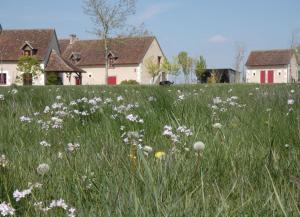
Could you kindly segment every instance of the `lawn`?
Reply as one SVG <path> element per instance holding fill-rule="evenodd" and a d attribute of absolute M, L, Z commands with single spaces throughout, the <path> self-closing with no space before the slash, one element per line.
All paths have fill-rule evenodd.
<path fill-rule="evenodd" d="M 32 216 L 78 216 L 82 217 L 137 216 L 153 217 L 230 216 L 300 216 L 300 85 L 275 85 L 271 86 L 245 85 L 192 85 L 165 87 L 130 86 L 102 87 L 98 86 L 66 87 L 14 87 L 0 88 L 0 215 Z"/>

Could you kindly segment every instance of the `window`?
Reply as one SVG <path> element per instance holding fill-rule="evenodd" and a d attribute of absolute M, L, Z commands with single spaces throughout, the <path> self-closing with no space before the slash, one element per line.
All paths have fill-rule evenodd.
<path fill-rule="evenodd" d="M 162 57 L 160 56 L 158 56 L 158 65 L 160 68 L 161 62 Z"/>
<path fill-rule="evenodd" d="M 24 50 L 23 53 L 24 56 L 31 56 L 31 51 L 29 50 Z"/>
<path fill-rule="evenodd" d="M 257 73 L 253 73 L 253 76 L 257 75 L 255 74 Z"/>
<path fill-rule="evenodd" d="M 112 57 L 109 57 L 109 67 L 112 68 L 113 68 L 114 60 Z"/>
<path fill-rule="evenodd" d="M 281 73 L 281 72 L 279 72 L 278 74 L 280 77 Z"/>
<path fill-rule="evenodd" d="M 6 75 L 6 73 L 0 73 L 0 85 L 4 85 L 7 84 Z"/>

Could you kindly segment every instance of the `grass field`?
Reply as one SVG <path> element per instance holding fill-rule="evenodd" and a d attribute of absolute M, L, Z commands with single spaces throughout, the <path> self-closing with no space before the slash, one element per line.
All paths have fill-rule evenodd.
<path fill-rule="evenodd" d="M 193 86 L 154 87 L 134 86 L 100 87 L 18 87 L 14 89 L 10 87 L 0 89 L 0 216 L 5 214 L 5 208 L 14 207 L 7 214 L 32 217 L 39 216 L 96 216 L 146 216 L 182 217 L 199 216 L 300 216 L 300 85 L 257 86 L 253 85 L 216 85 L 210 86 L 197 85 Z M 194 150 L 194 143 L 199 141 L 205 144 L 204 150 L 198 151 Z"/>

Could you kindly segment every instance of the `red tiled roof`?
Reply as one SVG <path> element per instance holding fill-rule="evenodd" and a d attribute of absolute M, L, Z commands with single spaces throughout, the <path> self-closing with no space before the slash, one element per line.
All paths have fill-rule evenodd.
<path fill-rule="evenodd" d="M 288 65 L 290 62 L 294 51 L 291 49 L 287 49 L 285 50 L 275 50 L 259 51 L 255 51 L 251 52 L 247 61 L 246 66 L 271 66 L 284 65 Z"/>
<path fill-rule="evenodd" d="M 41 61 L 45 59 L 51 39 L 55 33 L 55 29 L 30 29 L 26 30 L 4 30 L 0 36 L 0 51 L 2 54 L 2 61 L 17 61 L 21 57 L 22 53 L 22 47 L 26 43 L 28 43 L 36 49 L 37 49 L 36 58 Z"/>
<path fill-rule="evenodd" d="M 79 72 L 83 73 L 86 72 L 77 67 L 71 63 L 65 60 L 54 50 L 52 50 L 46 67 L 45 70 L 45 72 Z"/>
<path fill-rule="evenodd" d="M 141 63 L 144 57 L 150 46 L 155 38 L 153 37 L 131 37 L 129 38 L 117 38 L 109 40 L 109 49 L 117 58 L 114 65 L 133 64 L 137 64 Z M 63 57 L 66 59 L 70 59 L 71 55 L 75 52 L 81 54 L 81 58 L 77 65 L 80 66 L 105 65 L 104 40 L 78 40 L 73 43 L 66 46 L 67 40 L 59 40 Z"/>

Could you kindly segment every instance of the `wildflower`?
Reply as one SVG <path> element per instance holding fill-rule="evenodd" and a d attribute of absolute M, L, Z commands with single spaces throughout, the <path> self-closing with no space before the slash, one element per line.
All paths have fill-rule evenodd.
<path fill-rule="evenodd" d="M 215 104 L 219 104 L 222 103 L 222 99 L 221 101 L 220 97 L 217 97 L 213 99 L 213 103 Z"/>
<path fill-rule="evenodd" d="M 11 206 L 5 202 L 2 202 L 0 205 L 0 214 L 3 216 L 13 216 L 15 212 L 15 209 Z"/>
<path fill-rule="evenodd" d="M 291 89 L 293 90 L 289 91 L 293 94 L 294 92 L 295 94 L 295 90 Z"/>
<path fill-rule="evenodd" d="M 50 168 L 48 164 L 42 163 L 44 164 L 40 164 L 37 168 L 37 173 L 41 175 L 45 175 L 48 171 L 49 173 Z"/>
<path fill-rule="evenodd" d="M 46 113 L 48 113 L 50 111 L 50 107 L 48 106 L 45 107 L 43 112 Z"/>
<path fill-rule="evenodd" d="M 156 99 L 152 96 L 151 95 L 148 99 L 149 102 L 156 101 Z"/>
<path fill-rule="evenodd" d="M 127 119 L 132 122 L 134 122 L 138 121 L 138 116 L 136 116 L 132 114 L 128 115 L 127 114 L 126 119 Z"/>
<path fill-rule="evenodd" d="M 153 152 L 153 148 L 149 146 L 144 146 L 143 148 L 144 154 L 148 155 L 149 154 Z"/>
<path fill-rule="evenodd" d="M 122 96 L 118 96 L 117 99 L 118 103 L 120 101 L 123 101 L 124 98 Z"/>
<path fill-rule="evenodd" d="M 61 159 L 63 158 L 63 154 L 60 152 L 58 152 L 58 158 Z"/>
<path fill-rule="evenodd" d="M 289 148 L 291 146 L 289 144 L 285 144 L 285 148 Z"/>
<path fill-rule="evenodd" d="M 288 103 L 287 101 L 288 105 L 292 105 L 296 102 L 292 99 L 288 99 Z"/>
<path fill-rule="evenodd" d="M 54 208 L 56 207 L 61 208 L 65 210 L 67 210 L 68 206 L 63 199 L 58 199 L 60 200 L 52 200 L 52 201 L 49 206 L 49 208 Z"/>
<path fill-rule="evenodd" d="M 31 118 L 25 116 L 21 116 L 20 119 L 21 122 L 26 122 L 30 123 L 31 122 Z"/>
<path fill-rule="evenodd" d="M 19 191 L 17 188 L 17 190 L 13 192 L 13 196 L 17 202 L 21 200 L 21 199 L 26 197 L 26 196 L 31 194 L 32 192 L 32 188 L 28 188 L 30 189 L 26 189 L 22 191 Z"/>
<path fill-rule="evenodd" d="M 217 129 L 221 129 L 222 128 L 222 124 L 220 123 L 215 123 L 214 125 L 213 123 L 213 128 Z"/>
<path fill-rule="evenodd" d="M 0 94 L 0 101 L 3 101 L 4 99 L 4 95 Z"/>
<path fill-rule="evenodd" d="M 67 145 L 67 149 L 69 152 L 73 152 L 79 149 L 80 145 L 80 144 L 77 143 L 75 144 L 70 143 Z"/>
<path fill-rule="evenodd" d="M 3 169 L 7 167 L 9 163 L 9 162 L 6 157 L 5 155 L 0 155 L 0 169 L 3 168 Z"/>
<path fill-rule="evenodd" d="M 14 95 L 14 94 L 18 93 L 18 90 L 16 89 L 12 89 L 11 93 Z"/>
<path fill-rule="evenodd" d="M 159 151 L 155 153 L 155 158 L 159 159 L 160 160 L 164 159 L 166 155 L 165 152 L 161 151 Z"/>
<path fill-rule="evenodd" d="M 45 141 L 41 141 L 40 144 L 41 146 L 46 147 L 51 147 L 51 145 Z"/>
<path fill-rule="evenodd" d="M 61 100 L 63 98 L 60 96 L 56 96 L 56 100 Z"/>
<path fill-rule="evenodd" d="M 193 147 L 196 152 L 202 152 L 205 148 L 205 144 L 203 142 L 199 141 L 195 143 Z"/>

